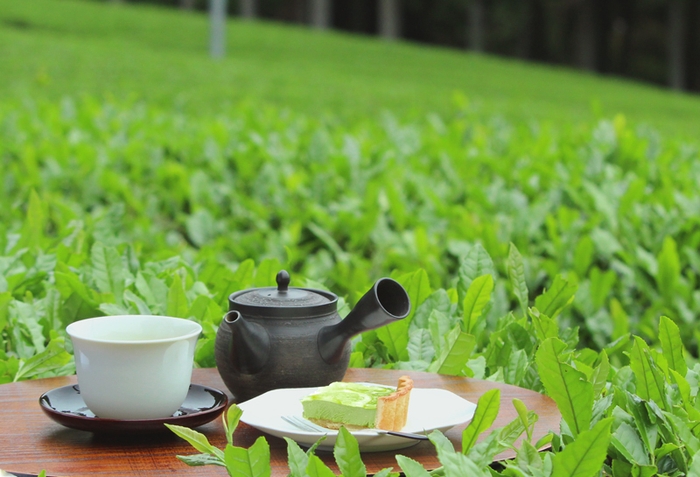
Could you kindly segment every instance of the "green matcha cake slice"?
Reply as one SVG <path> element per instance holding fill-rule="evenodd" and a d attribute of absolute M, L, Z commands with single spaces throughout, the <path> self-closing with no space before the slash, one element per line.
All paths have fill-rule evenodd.
<path fill-rule="evenodd" d="M 404 376 L 399 379 L 399 385 L 395 388 L 385 386 L 354 383 L 336 382 L 324 387 L 320 388 L 314 393 L 302 398 L 303 416 L 312 422 L 331 429 L 339 429 L 342 425 L 349 429 L 376 428 L 397 431 L 404 427 L 407 418 L 409 398 L 413 383 L 409 377 Z"/>

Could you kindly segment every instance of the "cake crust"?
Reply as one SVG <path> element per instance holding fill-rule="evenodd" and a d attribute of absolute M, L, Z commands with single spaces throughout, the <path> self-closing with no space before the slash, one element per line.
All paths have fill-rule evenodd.
<path fill-rule="evenodd" d="M 403 376 L 399 378 L 396 392 L 388 396 L 378 398 L 377 411 L 375 421 L 375 427 L 384 430 L 399 431 L 406 425 L 411 390 L 413 389 L 413 382 L 411 378 L 407 376 Z"/>
<path fill-rule="evenodd" d="M 378 398 L 375 417 L 374 428 L 392 431 L 400 431 L 406 424 L 411 390 L 413 389 L 413 380 L 408 376 L 403 376 L 399 378 L 397 388 L 392 394 Z M 337 430 L 341 427 L 345 427 L 350 430 L 357 430 L 366 429 L 367 427 L 360 426 L 318 418 L 306 417 L 309 420 L 325 428 Z"/>

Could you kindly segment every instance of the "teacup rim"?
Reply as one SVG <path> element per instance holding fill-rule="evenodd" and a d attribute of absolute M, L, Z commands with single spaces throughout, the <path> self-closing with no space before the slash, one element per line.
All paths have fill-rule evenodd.
<path fill-rule="evenodd" d="M 88 342 L 118 345 L 129 345 L 167 343 L 190 339 L 199 336 L 202 332 L 202 326 L 198 322 L 185 318 L 160 315 L 131 314 L 129 315 L 108 315 L 104 316 L 87 318 L 70 323 L 66 328 L 66 332 L 72 339 L 76 339 Z M 177 336 L 172 337 L 142 340 L 108 339 L 90 337 L 79 331 L 79 327 L 84 325 L 85 322 L 103 321 L 109 319 L 123 319 L 128 318 L 149 319 L 154 318 L 167 321 L 174 320 L 184 321 L 193 325 L 192 330 Z"/>

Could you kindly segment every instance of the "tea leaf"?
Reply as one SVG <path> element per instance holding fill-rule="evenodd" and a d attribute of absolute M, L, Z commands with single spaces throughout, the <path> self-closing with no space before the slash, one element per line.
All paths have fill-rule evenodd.
<path fill-rule="evenodd" d="M 584 374 L 562 361 L 561 354 L 567 346 L 557 338 L 549 338 L 541 344 L 536 353 L 536 361 L 542 382 L 547 392 L 557 404 L 563 418 L 570 428 L 575 436 L 588 429 L 591 421 L 593 402 L 593 389 L 591 383 L 587 381 Z"/>
<path fill-rule="evenodd" d="M 529 316 L 531 317 L 536 335 L 539 341 L 543 341 L 549 338 L 556 338 L 559 334 L 559 330 L 557 321 L 543 314 L 536 308 L 531 308 L 529 311 Z"/>
<path fill-rule="evenodd" d="M 492 425 L 496 418 L 500 407 L 500 390 L 497 388 L 485 392 L 479 399 L 477 405 L 474 416 L 462 433 L 462 452 L 466 454 L 476 443 L 479 436 Z"/>
<path fill-rule="evenodd" d="M 218 458 L 210 454 L 198 454 L 194 455 L 178 455 L 175 457 L 190 466 L 194 466 L 215 465 L 225 467 L 225 463 Z"/>
<path fill-rule="evenodd" d="M 138 292 L 144 299 L 150 310 L 157 314 L 164 312 L 165 310 L 167 299 L 168 289 L 163 280 L 140 271 L 136 275 L 135 285 Z"/>
<path fill-rule="evenodd" d="M 651 358 L 648 346 L 641 337 L 635 336 L 632 351 L 630 354 L 630 366 L 633 371 L 637 381 L 637 394 L 643 399 L 651 400 L 659 404 L 662 409 L 668 409 L 665 394 L 665 380 L 661 372 Z"/>
<path fill-rule="evenodd" d="M 166 423 L 164 425 L 179 437 L 185 440 L 193 447 L 200 452 L 212 455 L 224 462 L 225 461 L 224 452 L 210 444 L 206 436 L 196 431 L 183 426 L 175 425 Z"/>
<path fill-rule="evenodd" d="M 173 277 L 172 283 L 168 290 L 166 309 L 167 316 L 174 317 L 186 318 L 189 307 L 187 298 L 182 280 L 179 274 L 176 273 Z"/>
<path fill-rule="evenodd" d="M 450 315 L 452 308 L 452 302 L 446 290 L 442 289 L 438 289 L 431 293 L 417 309 L 410 325 L 411 329 L 420 328 L 428 329 L 430 316 L 435 311 L 439 311 L 448 316 Z M 381 328 L 376 331 L 382 330 Z"/>
<path fill-rule="evenodd" d="M 353 368 L 361 368 L 365 367 L 364 353 L 357 351 L 351 353 L 349 361 L 348 367 Z"/>
<path fill-rule="evenodd" d="M 603 349 L 599 356 L 600 362 L 591 375 L 590 380 L 593 386 L 593 393 L 594 397 L 600 396 L 608 381 L 608 377 L 610 370 L 610 366 L 607 354 Z"/>
<path fill-rule="evenodd" d="M 532 439 L 532 430 L 529 423 L 528 418 L 528 411 L 526 406 L 520 399 L 514 398 L 512 402 L 515 408 L 521 423 L 523 426 L 527 435 L 528 442 Z"/>
<path fill-rule="evenodd" d="M 670 236 L 666 236 L 663 241 L 662 248 L 658 256 L 658 271 L 655 278 L 659 289 L 661 293 L 669 304 L 673 301 L 673 297 L 678 281 L 680 273 L 680 262 L 677 250 L 677 245 L 674 239 Z"/>
<path fill-rule="evenodd" d="M 582 431 L 576 439 L 565 448 L 562 452 L 555 454 L 552 460 L 553 464 L 552 475 L 560 475 L 570 477 L 591 477 L 598 474 L 606 457 L 608 447 L 610 440 L 610 430 L 613 419 L 607 418 L 599 422 L 589 430 Z"/>
<path fill-rule="evenodd" d="M 432 343 L 432 339 L 429 331 L 424 329 L 417 329 L 411 333 L 407 347 L 408 356 L 411 361 L 424 361 L 430 363 L 433 359 L 435 355 L 435 349 Z"/>
<path fill-rule="evenodd" d="M 20 358 L 28 358 L 35 353 L 42 353 L 45 349 L 45 338 L 43 332 L 43 328 L 40 322 L 39 310 L 36 304 L 25 303 L 18 301 L 12 301 L 9 306 L 10 324 L 14 325 L 12 329 L 16 345 L 24 347 L 17 350 Z"/>
<path fill-rule="evenodd" d="M 104 293 L 111 293 L 119 306 L 122 302 L 122 298 L 126 277 L 126 273 L 120 256 L 117 250 L 113 247 L 107 247 L 96 241 L 91 250 L 91 259 L 93 266 L 93 271 L 94 277 L 98 290 Z"/>
<path fill-rule="evenodd" d="M 63 297 L 68 299 L 74 292 L 84 301 L 86 305 L 93 308 L 97 308 L 97 303 L 89 291 L 86 286 L 76 274 L 70 270 L 68 266 L 59 262 L 56 267 L 56 270 L 54 274 L 56 281 L 56 285 Z"/>
<path fill-rule="evenodd" d="M 498 431 L 498 443 L 504 448 L 512 448 L 516 440 L 525 432 L 529 429 L 533 428 L 538 420 L 538 415 L 533 411 L 527 411 L 521 418 L 520 416 L 509 423 Z M 491 459 L 494 457 L 492 454 Z"/>
<path fill-rule="evenodd" d="M 537 449 L 541 449 L 545 446 L 547 446 L 551 444 L 554 439 L 554 435 L 551 431 L 545 435 L 536 442 L 534 446 Z"/>
<path fill-rule="evenodd" d="M 377 336 L 387 347 L 391 357 L 395 360 L 404 360 L 412 359 L 407 349 L 410 340 L 409 333 L 410 326 L 417 309 L 422 305 L 431 292 L 429 281 L 427 274 L 424 269 L 420 269 L 415 272 L 407 276 L 400 277 L 398 280 L 405 288 L 411 304 L 411 310 L 408 316 L 402 320 L 391 323 L 376 330 Z"/>
<path fill-rule="evenodd" d="M 44 204 L 33 188 L 30 193 L 26 219 L 22 231 L 20 240 L 16 246 L 37 247 L 41 244 L 41 239 L 44 235 L 44 230 L 46 219 L 46 214 L 44 210 Z"/>
<path fill-rule="evenodd" d="M 359 445 L 356 438 L 344 427 L 341 427 L 337 436 L 333 452 L 338 467 L 344 477 L 366 477 L 366 468 L 360 456 Z"/>
<path fill-rule="evenodd" d="M 484 275 L 476 278 L 470 284 L 463 302 L 463 328 L 465 332 L 472 333 L 473 328 L 477 320 L 481 315 L 484 309 L 490 300 L 494 284 L 492 275 Z"/>
<path fill-rule="evenodd" d="M 486 468 L 493 462 L 495 456 L 504 451 L 507 447 L 500 441 L 500 431 L 497 429 L 490 432 L 488 436 L 473 446 L 466 455 L 474 462 L 481 467 Z"/>
<path fill-rule="evenodd" d="M 306 471 L 309 477 L 336 477 L 329 467 L 316 455 L 311 455 L 310 454 Z"/>
<path fill-rule="evenodd" d="M 408 457 L 401 455 L 397 455 L 396 459 L 402 471 L 406 477 L 430 477 L 431 475 L 421 464 L 414 460 Z"/>
<path fill-rule="evenodd" d="M 639 434 L 646 450 L 650 453 L 655 446 L 659 428 L 655 421 L 656 419 L 651 418 L 642 400 L 636 395 L 626 392 L 624 394 L 625 405 L 624 408 L 633 418 L 633 423 L 627 419 L 617 418 L 622 421 L 634 426 Z M 613 410 L 613 415 L 618 417 L 621 415 L 626 417 L 628 415 L 620 408 Z"/>
<path fill-rule="evenodd" d="M 626 335 L 629 331 L 629 318 L 625 312 L 620 302 L 615 298 L 610 299 L 610 312 L 613 322 L 613 330 L 612 337 L 614 340 Z"/>
<path fill-rule="evenodd" d="M 407 348 L 409 340 L 408 332 L 409 328 L 409 323 L 404 320 L 394 322 L 375 330 L 377 336 L 387 348 L 389 354 L 394 361 L 407 360 L 409 357 Z"/>
<path fill-rule="evenodd" d="M 263 260 L 259 265 L 255 274 L 254 285 L 257 287 L 263 287 L 276 286 L 276 276 L 282 267 L 279 261 L 280 260 L 268 258 Z"/>
<path fill-rule="evenodd" d="M 503 369 L 504 381 L 509 384 L 519 385 L 524 378 L 529 369 L 529 359 L 525 350 L 520 349 L 511 352 L 507 362 Z"/>
<path fill-rule="evenodd" d="M 570 283 L 559 275 L 556 275 L 550 288 L 546 290 L 543 294 L 537 297 L 535 301 L 535 307 L 549 317 L 554 318 L 567 306 L 573 301 L 577 287 L 574 283 Z"/>
<path fill-rule="evenodd" d="M 56 369 L 71 362 L 74 357 L 65 350 L 63 338 L 56 338 L 51 340 L 45 350 L 40 353 L 33 356 L 26 360 L 21 360 L 16 375 L 13 377 L 15 382 L 29 378 L 51 370 Z"/>
<path fill-rule="evenodd" d="M 681 376 L 685 376 L 687 372 L 687 367 L 683 353 L 684 346 L 680 335 L 680 331 L 677 325 L 669 318 L 665 316 L 661 316 L 659 324 L 659 339 L 664 355 L 668 362 L 669 368 L 678 372 Z"/>
<path fill-rule="evenodd" d="M 462 477 L 466 475 L 481 477 L 490 477 L 489 471 L 484 468 L 479 466 L 468 457 L 462 453 L 456 452 L 448 446 L 436 446 L 438 455 L 438 459 L 444 468 L 444 473 L 446 477 Z"/>
<path fill-rule="evenodd" d="M 383 469 L 373 475 L 376 477 L 400 477 L 400 473 L 392 472 L 392 468 L 385 468 Z"/>
<path fill-rule="evenodd" d="M 226 412 L 223 416 L 223 423 L 227 440 L 229 444 L 233 445 L 233 435 L 238 425 L 243 412 L 235 403 L 231 404 Z"/>
<path fill-rule="evenodd" d="M 440 453 L 441 450 L 451 454 L 455 451 L 452 443 L 442 432 L 438 430 L 433 430 L 428 436 L 430 441 Z"/>
<path fill-rule="evenodd" d="M 686 420 L 679 416 L 669 413 L 664 414 L 659 407 L 652 402 L 647 402 L 646 404 L 651 409 L 656 408 L 663 417 L 665 417 L 661 430 L 668 432 L 671 429 L 676 433 L 673 435 L 674 443 L 683 445 L 688 452 L 694 454 L 700 451 L 700 441 L 692 432 Z M 676 461 L 681 460 L 676 457 Z"/>
<path fill-rule="evenodd" d="M 523 315 L 525 315 L 529 304 L 529 293 L 525 278 L 524 266 L 522 257 L 516 246 L 511 242 L 509 245 L 509 251 L 507 265 L 507 270 L 512 289 L 520 305 Z"/>
<path fill-rule="evenodd" d="M 593 241 L 590 236 L 583 236 L 577 244 L 574 251 L 574 268 L 577 275 L 581 277 L 586 276 L 586 273 L 594 258 L 595 248 Z"/>
<path fill-rule="evenodd" d="M 459 327 L 455 327 L 447 337 L 447 341 L 436 361 L 431 364 L 429 370 L 441 374 L 456 375 L 460 375 L 471 355 L 476 343 L 475 337 L 461 331 Z"/>
<path fill-rule="evenodd" d="M 411 305 L 411 311 L 408 317 L 403 320 L 409 323 L 411 322 L 415 313 L 418 308 L 427 298 L 432 292 L 427 272 L 421 268 L 412 273 L 398 279 L 397 281 L 403 285 L 409 297 Z"/>
<path fill-rule="evenodd" d="M 614 432 L 611 439 L 611 443 L 630 463 L 641 465 L 646 465 L 650 464 L 650 460 L 644 445 L 639 435 L 636 430 L 623 421 Z"/>
<path fill-rule="evenodd" d="M 287 443 L 288 464 L 290 471 L 289 477 L 307 477 L 307 472 L 306 471 L 309 461 L 309 457 L 299 446 L 295 441 L 285 436 L 284 439 Z"/>
<path fill-rule="evenodd" d="M 254 276 L 256 275 L 255 261 L 249 258 L 239 264 L 233 275 L 228 287 L 223 287 L 222 291 L 226 292 L 228 290 L 241 290 L 249 287 L 254 284 Z M 274 284 L 274 279 L 278 270 L 273 270 L 275 274 L 272 278 Z M 270 276 L 264 280 L 270 283 Z M 272 274 L 272 271 L 267 272 Z"/>
<path fill-rule="evenodd" d="M 231 477 L 271 477 L 270 452 L 269 446 L 264 436 L 259 436 L 252 446 L 247 449 L 227 444 L 224 451 L 226 467 Z"/>
<path fill-rule="evenodd" d="M 669 369 L 669 378 L 670 382 L 676 385 L 680 394 L 681 400 L 686 407 L 692 405 L 693 400 L 691 393 L 691 387 L 688 381 L 676 371 L 673 369 Z"/>
<path fill-rule="evenodd" d="M 485 275 L 495 276 L 495 270 L 493 262 L 490 256 L 480 243 L 476 243 L 462 259 L 458 273 L 458 288 L 460 300 L 463 301 L 468 289 L 475 278 Z"/>
<path fill-rule="evenodd" d="M 133 304 L 136 308 L 139 314 L 146 315 L 150 315 L 154 314 L 144 300 L 143 300 L 128 289 L 124 291 L 123 298 L 126 302 Z"/>
<path fill-rule="evenodd" d="M 6 328 L 8 321 L 8 314 L 9 304 L 12 300 L 12 296 L 10 292 L 0 292 L 0 332 Z"/>
<path fill-rule="evenodd" d="M 445 348 L 448 344 L 449 334 L 458 327 L 454 326 L 452 322 L 452 318 L 447 314 L 439 310 L 433 310 L 429 317 L 428 324 L 429 329 L 433 346 L 435 350 L 438 354 L 442 354 Z"/>
<path fill-rule="evenodd" d="M 688 467 L 688 471 L 686 475 L 688 477 L 700 477 L 700 450 L 693 455 Z"/>
<path fill-rule="evenodd" d="M 542 458 L 535 447 L 527 441 L 524 441 L 518 450 L 516 456 L 516 465 L 522 470 L 528 472 L 532 469 L 543 471 L 543 465 Z"/>

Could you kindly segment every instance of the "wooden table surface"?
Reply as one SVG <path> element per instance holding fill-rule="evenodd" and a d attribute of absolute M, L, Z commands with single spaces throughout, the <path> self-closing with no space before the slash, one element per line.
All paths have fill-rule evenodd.
<path fill-rule="evenodd" d="M 191 446 L 171 433 L 129 436 L 103 435 L 66 428 L 56 423 L 43 413 L 38 403 L 41 394 L 54 388 L 76 383 L 76 376 L 68 376 L 0 385 L 0 470 L 37 474 L 43 469 L 51 476 L 161 476 L 166 474 L 202 476 L 226 476 L 225 468 L 216 466 L 189 467 L 174 456 L 198 453 Z M 344 380 L 394 385 L 400 375 L 407 374 L 413 378 L 415 387 L 446 389 L 475 403 L 485 391 L 495 388 L 501 389 L 501 408 L 493 428 L 501 427 L 517 417 L 511 399 L 518 398 L 539 415 L 533 438 L 533 443 L 551 430 L 558 432 L 561 416 L 552 399 L 537 393 L 513 386 L 493 382 L 419 372 L 372 369 L 349 369 Z M 267 435 L 271 450 L 272 476 L 287 476 L 289 471 L 287 466 L 286 443 L 281 439 Z M 434 447 L 427 441 L 397 452 L 419 461 L 428 469 L 439 467 Z M 374 473 L 385 467 L 399 468 L 395 460 L 395 452 L 362 453 L 368 473 Z M 216 369 L 194 369 L 192 382 L 227 391 Z M 221 418 L 197 428 L 217 447 L 223 448 L 226 442 Z M 248 447 L 263 433 L 241 422 L 234 436 L 234 445 Z M 454 444 L 456 449 L 461 449 L 461 434 L 466 424 L 449 429 L 445 434 Z M 319 456 L 338 473 L 331 452 L 317 452 Z M 498 458 L 510 458 L 513 454 L 505 453 Z"/>

